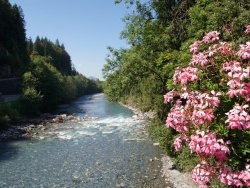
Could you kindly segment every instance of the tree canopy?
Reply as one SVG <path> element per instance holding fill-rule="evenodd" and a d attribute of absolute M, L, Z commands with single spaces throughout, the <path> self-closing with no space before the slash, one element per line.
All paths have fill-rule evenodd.
<path fill-rule="evenodd" d="M 224 0 L 220 1 L 196 0 L 147 0 L 143 1 L 135 0 L 121 0 L 114 3 L 124 3 L 135 9 L 132 13 L 124 16 L 125 29 L 121 33 L 121 38 L 126 40 L 130 47 L 126 49 L 116 49 L 109 47 L 110 54 L 106 59 L 106 63 L 103 68 L 103 74 L 106 79 L 105 90 L 108 97 L 112 100 L 122 100 L 130 97 L 134 99 L 134 104 L 144 104 L 140 107 L 150 106 L 150 108 L 156 108 L 161 111 L 162 107 L 156 107 L 161 104 L 154 104 L 149 98 L 159 98 L 167 91 L 171 89 L 172 85 L 171 81 L 175 68 L 188 63 L 191 57 L 189 50 L 189 45 L 195 40 L 200 38 L 206 32 L 216 30 L 221 31 L 225 31 L 222 37 L 223 40 L 232 41 L 239 43 L 246 40 L 243 28 L 250 22 L 249 9 L 249 1 Z M 150 87 L 144 87 L 149 83 Z"/>
<path fill-rule="evenodd" d="M 0 57 L 0 69 L 7 66 L 10 70 L 9 73 L 1 73 L 0 77 L 13 77 L 20 76 L 24 66 L 28 61 L 28 55 L 26 47 L 26 40 L 25 25 L 24 16 L 21 8 L 16 5 L 11 5 L 8 0 L 0 0 Z"/>
<path fill-rule="evenodd" d="M 29 47 L 30 49 L 28 50 L 31 56 L 31 57 L 42 56 L 46 57 L 49 64 L 50 63 L 52 65 L 59 71 L 64 75 L 69 75 L 74 74 L 74 70 L 75 71 L 71 61 L 71 57 L 70 56 L 65 49 L 64 45 L 59 43 L 59 42 L 58 38 L 55 43 L 53 42 L 52 42 L 46 38 L 41 38 L 38 36 L 35 41 L 33 44 L 33 42 L 29 40 Z"/>

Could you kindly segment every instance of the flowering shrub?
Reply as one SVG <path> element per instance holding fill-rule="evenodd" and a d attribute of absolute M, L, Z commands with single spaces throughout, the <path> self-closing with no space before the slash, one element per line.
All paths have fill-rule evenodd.
<path fill-rule="evenodd" d="M 206 33 L 202 40 L 196 41 L 190 46 L 190 50 L 192 57 L 188 66 L 177 68 L 173 77 L 173 81 L 177 87 L 164 95 L 164 103 L 172 103 L 172 107 L 167 116 L 166 123 L 166 127 L 174 129 L 179 135 L 174 142 L 175 151 L 180 151 L 184 145 L 189 146 L 190 150 L 198 155 L 200 162 L 192 171 L 192 179 L 202 188 L 209 187 L 210 183 L 213 178 L 218 178 L 224 185 L 239 187 L 250 187 L 250 113 L 249 109 L 250 93 L 250 41 L 238 46 L 234 43 L 220 41 L 220 33 L 216 31 Z M 250 25 L 246 27 L 245 33 L 250 35 Z"/>

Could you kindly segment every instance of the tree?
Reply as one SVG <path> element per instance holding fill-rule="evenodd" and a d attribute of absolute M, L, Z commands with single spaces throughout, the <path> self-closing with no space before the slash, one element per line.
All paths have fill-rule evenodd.
<path fill-rule="evenodd" d="M 51 41 L 46 38 L 41 38 L 38 36 L 35 41 L 33 47 L 33 49 L 31 53 L 31 56 L 34 57 L 37 55 L 39 56 L 43 56 L 50 57 L 51 61 L 49 63 L 56 67 L 58 71 L 59 71 L 64 75 L 70 75 L 74 72 L 73 67 L 71 62 L 71 58 L 67 51 L 65 49 L 64 44 L 60 45 L 59 40 L 56 40 L 56 43 L 51 42 Z"/>
<path fill-rule="evenodd" d="M 0 25 L 1 29 L 0 34 L 0 61 L 1 59 L 0 67 L 6 65 L 11 67 L 11 75 L 7 76 L 19 76 L 22 74 L 23 68 L 27 63 L 29 59 L 26 47 L 26 40 L 25 25 L 24 16 L 21 8 L 16 5 L 11 5 L 8 0 L 0 0 Z"/>

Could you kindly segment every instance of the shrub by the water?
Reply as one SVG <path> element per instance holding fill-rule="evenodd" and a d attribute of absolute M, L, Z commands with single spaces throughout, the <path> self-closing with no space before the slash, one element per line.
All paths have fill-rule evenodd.
<path fill-rule="evenodd" d="M 24 89 L 20 102 L 21 104 L 22 113 L 27 116 L 32 116 L 36 115 L 41 111 L 42 101 L 42 97 L 38 91 L 34 88 L 33 87 L 29 87 Z"/>
<path fill-rule="evenodd" d="M 20 110 L 20 106 L 18 102 L 10 102 L 6 103 L 0 103 L 0 129 L 4 129 L 5 128 L 12 123 L 13 123 L 20 119 L 21 117 Z"/>
<path fill-rule="evenodd" d="M 237 187 L 250 187 L 250 110 L 249 106 L 250 96 L 250 42 L 238 45 L 234 43 L 225 41 L 220 41 L 220 32 L 213 31 L 205 34 L 202 40 L 195 41 L 190 47 L 190 51 L 192 55 L 191 61 L 188 66 L 177 68 L 173 77 L 175 88 L 165 95 L 165 103 L 172 103 L 172 107 L 167 115 L 166 124 L 167 127 L 175 130 L 179 135 L 173 142 L 176 151 L 187 154 L 187 149 L 191 152 L 196 155 L 199 161 L 192 171 L 192 177 L 195 183 L 204 188 L 218 184 Z M 250 26 L 246 26 L 246 35 L 250 35 Z"/>

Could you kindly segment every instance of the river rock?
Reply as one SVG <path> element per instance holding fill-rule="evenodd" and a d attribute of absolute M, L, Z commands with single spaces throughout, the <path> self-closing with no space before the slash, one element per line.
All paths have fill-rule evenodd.
<path fill-rule="evenodd" d="M 44 128 L 44 126 L 45 125 L 41 124 L 36 127 L 40 129 Z"/>
<path fill-rule="evenodd" d="M 155 115 L 156 114 L 152 111 L 144 112 L 139 110 L 135 107 L 134 106 L 129 104 L 125 104 L 120 102 L 119 104 L 120 104 L 125 107 L 131 110 L 131 112 L 132 110 L 134 114 L 133 118 L 140 120 L 153 119 Z"/>
<path fill-rule="evenodd" d="M 31 124 L 30 126 L 29 124 L 29 128 L 31 128 L 31 129 L 36 127 L 34 126 L 36 125 Z"/>

